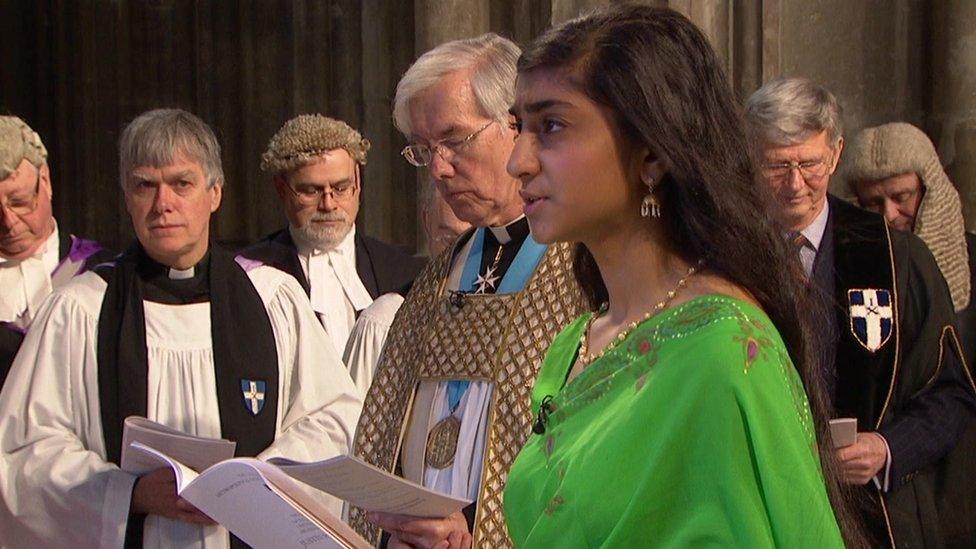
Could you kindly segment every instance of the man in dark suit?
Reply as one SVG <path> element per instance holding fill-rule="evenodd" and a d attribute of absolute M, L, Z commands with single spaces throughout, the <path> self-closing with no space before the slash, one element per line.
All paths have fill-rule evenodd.
<path fill-rule="evenodd" d="M 811 282 L 811 300 L 819 314 L 817 346 L 822 358 L 823 376 L 837 416 L 858 418 L 858 432 L 855 443 L 837 450 L 842 479 L 849 484 L 865 485 L 874 503 L 865 516 L 877 540 L 900 546 L 932 546 L 969 542 L 974 534 L 971 495 L 974 451 L 971 438 L 961 438 L 976 416 L 976 389 L 962 358 L 951 297 L 934 258 L 921 240 L 909 233 L 889 230 L 881 216 L 858 209 L 826 193 L 843 149 L 840 106 L 830 92 L 802 78 L 771 81 L 747 101 L 747 118 L 761 152 L 762 174 L 774 193 L 786 235 L 796 245 L 803 268 Z"/>
<path fill-rule="evenodd" d="M 358 233 L 355 227 L 362 189 L 361 166 L 365 165 L 369 142 L 344 122 L 316 114 L 301 115 L 286 122 L 270 141 L 261 163 L 262 171 L 271 174 L 275 189 L 285 209 L 290 226 L 273 234 L 242 252 L 244 257 L 274 266 L 293 275 L 308 293 L 313 307 L 340 354 L 345 350 L 347 339 L 359 314 L 382 294 L 393 292 L 405 294 L 424 263 L 398 248 Z"/>
<path fill-rule="evenodd" d="M 59 226 L 52 214 L 52 189 L 46 149 L 39 135 L 22 120 L 14 116 L 0 116 L 0 387 L 4 381 L 25 333 L 46 297 L 55 289 L 99 262 L 108 261 L 114 255 L 95 242 L 75 237 Z"/>

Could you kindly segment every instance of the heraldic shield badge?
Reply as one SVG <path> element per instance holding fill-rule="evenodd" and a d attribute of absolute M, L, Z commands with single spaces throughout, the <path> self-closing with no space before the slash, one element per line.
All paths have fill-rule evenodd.
<path fill-rule="evenodd" d="M 241 379 L 241 387 L 245 406 L 251 414 L 255 416 L 259 414 L 263 408 L 265 403 L 266 385 L 266 381 L 261 381 Z"/>
<path fill-rule="evenodd" d="M 891 336 L 894 314 L 890 291 L 882 289 L 850 289 L 848 292 L 850 325 L 852 333 L 860 344 L 871 352 L 875 352 L 885 345 Z"/>

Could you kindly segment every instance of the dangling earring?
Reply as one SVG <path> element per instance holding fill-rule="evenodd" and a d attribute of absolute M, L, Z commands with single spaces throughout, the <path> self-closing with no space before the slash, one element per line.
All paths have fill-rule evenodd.
<path fill-rule="evenodd" d="M 650 177 L 650 181 L 646 183 L 648 187 L 648 192 L 642 199 L 640 210 L 640 215 L 645 218 L 649 217 L 658 218 L 661 216 L 660 204 L 657 198 L 653 195 L 654 185 L 654 179 Z"/>

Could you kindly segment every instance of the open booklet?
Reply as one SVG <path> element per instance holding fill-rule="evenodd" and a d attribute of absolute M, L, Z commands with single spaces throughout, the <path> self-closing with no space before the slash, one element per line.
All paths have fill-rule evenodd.
<path fill-rule="evenodd" d="M 315 463 L 300 463 L 276 457 L 266 462 L 251 458 L 218 459 L 232 442 L 190 436 L 141 418 L 127 418 L 123 439 L 123 469 L 138 475 L 167 465 L 174 470 L 178 494 L 250 545 L 257 547 L 324 547 L 363 548 L 371 546 L 331 512 L 312 488 L 323 491 L 369 511 L 397 513 L 421 517 L 445 517 L 469 505 L 470 501 L 435 492 L 384 471 L 351 456 L 339 456 Z M 195 459 L 198 468 L 191 467 L 175 458 L 175 453 Z"/>

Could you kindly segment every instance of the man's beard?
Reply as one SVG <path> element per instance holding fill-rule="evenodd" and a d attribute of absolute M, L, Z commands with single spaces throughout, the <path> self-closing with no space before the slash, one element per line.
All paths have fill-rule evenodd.
<path fill-rule="evenodd" d="M 311 217 L 300 227 L 292 226 L 293 237 L 303 244 L 321 250 L 328 251 L 337 247 L 351 230 L 352 224 L 347 222 L 348 216 L 340 210 L 328 213 L 316 213 Z M 339 221 L 342 225 L 315 226 L 314 222 Z"/>

